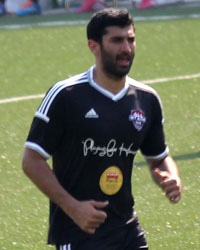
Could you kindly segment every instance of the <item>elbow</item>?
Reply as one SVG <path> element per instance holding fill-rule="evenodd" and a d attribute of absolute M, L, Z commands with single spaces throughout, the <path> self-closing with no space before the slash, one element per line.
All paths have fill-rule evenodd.
<path fill-rule="evenodd" d="M 25 151 L 24 154 L 22 161 L 22 168 L 23 172 L 27 175 L 28 174 L 28 170 L 29 166 L 27 158 Z"/>
<path fill-rule="evenodd" d="M 34 164 L 34 160 L 32 151 L 26 148 L 24 152 L 23 158 L 22 161 L 22 169 L 24 173 L 28 176 L 30 175 L 32 167 Z"/>
<path fill-rule="evenodd" d="M 42 157 L 36 151 L 26 148 L 24 152 L 23 158 L 22 161 L 22 169 L 25 174 L 30 178 L 38 171 L 46 160 Z"/>

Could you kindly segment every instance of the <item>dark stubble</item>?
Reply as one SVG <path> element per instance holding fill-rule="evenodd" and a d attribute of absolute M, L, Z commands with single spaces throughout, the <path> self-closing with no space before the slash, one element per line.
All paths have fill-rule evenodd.
<path fill-rule="evenodd" d="M 102 57 L 103 71 L 110 77 L 116 79 L 120 79 L 127 75 L 129 73 L 134 57 L 134 52 L 130 53 L 122 53 L 117 55 L 116 58 L 113 58 L 113 55 L 103 47 L 103 45 L 101 45 L 101 53 Z M 129 65 L 127 66 L 122 66 L 118 64 L 118 60 L 119 60 L 123 57 L 127 57 L 129 61 Z"/>

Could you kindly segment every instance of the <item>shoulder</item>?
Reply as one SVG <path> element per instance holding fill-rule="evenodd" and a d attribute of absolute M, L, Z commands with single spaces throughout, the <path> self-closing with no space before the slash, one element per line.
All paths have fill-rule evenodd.
<path fill-rule="evenodd" d="M 135 88 L 144 92 L 150 93 L 154 95 L 158 96 L 158 95 L 155 89 L 154 89 L 148 85 L 135 80 L 133 78 L 127 77 L 127 81 L 130 87 L 131 87 Z"/>
<path fill-rule="evenodd" d="M 43 119 L 43 120 L 48 122 L 49 120 L 48 114 L 51 109 L 54 105 L 55 103 L 62 102 L 63 98 L 63 96 L 68 92 L 63 90 L 67 89 L 70 88 L 70 89 L 81 84 L 87 83 L 88 81 L 88 72 L 84 72 L 84 73 L 79 74 L 68 78 L 68 79 L 57 82 L 56 84 L 52 86 L 46 94 L 39 107 L 35 115 L 37 117 Z"/>
<path fill-rule="evenodd" d="M 67 79 L 57 82 L 51 89 L 57 90 L 58 94 L 62 89 L 66 88 L 76 86 L 76 85 L 88 82 L 88 72 L 86 72 L 70 77 Z"/>
<path fill-rule="evenodd" d="M 58 82 L 50 88 L 45 97 L 45 99 L 50 99 L 51 101 L 55 99 L 56 96 L 65 89 L 75 87 L 81 84 L 89 82 L 88 81 L 88 79 L 87 72 L 85 72 L 80 74 L 67 78 L 69 79 L 62 80 Z"/>
<path fill-rule="evenodd" d="M 161 107 L 162 105 L 162 103 L 160 97 L 155 89 L 146 84 L 140 82 L 133 79 L 134 78 L 127 77 L 127 83 L 129 84 L 130 88 L 132 88 L 136 90 L 140 91 L 147 95 L 151 94 L 149 95 L 154 99 L 156 99 L 159 103 Z"/>

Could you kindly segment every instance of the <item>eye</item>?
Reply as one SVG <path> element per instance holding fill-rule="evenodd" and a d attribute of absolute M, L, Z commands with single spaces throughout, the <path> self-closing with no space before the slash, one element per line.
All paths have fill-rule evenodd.
<path fill-rule="evenodd" d="M 128 40 L 129 43 L 133 43 L 135 41 L 135 37 L 129 37 Z"/>
<path fill-rule="evenodd" d="M 121 43 L 123 40 L 123 38 L 119 37 L 113 37 L 112 40 L 112 42 L 117 43 Z"/>

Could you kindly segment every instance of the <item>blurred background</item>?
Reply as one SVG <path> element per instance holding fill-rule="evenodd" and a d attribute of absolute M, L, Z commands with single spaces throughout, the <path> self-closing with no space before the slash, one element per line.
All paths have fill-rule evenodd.
<path fill-rule="evenodd" d="M 69 12 L 84 12 L 95 11 L 103 8 L 109 6 L 114 6 L 139 9 L 154 8 L 162 6 L 179 5 L 179 6 L 188 5 L 195 5 L 200 4 L 200 0 L 0 0 L 0 14 L 3 15 L 7 14 L 16 15 L 26 15 L 39 14 L 56 13 L 62 12 L 65 8 Z"/>

